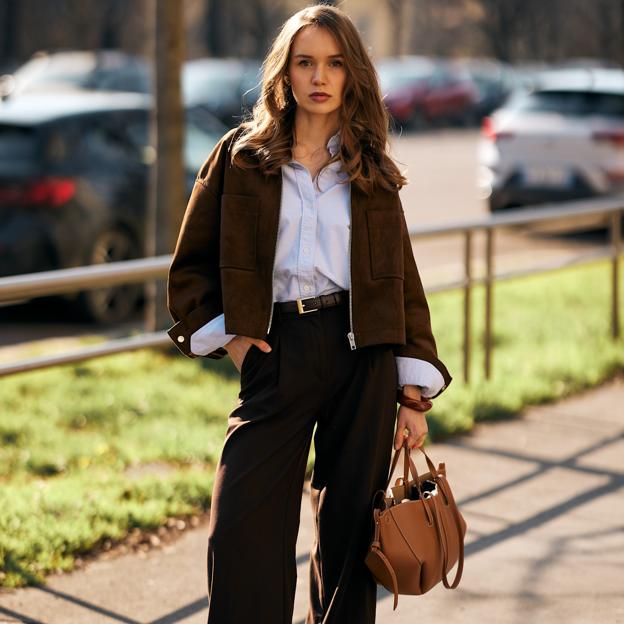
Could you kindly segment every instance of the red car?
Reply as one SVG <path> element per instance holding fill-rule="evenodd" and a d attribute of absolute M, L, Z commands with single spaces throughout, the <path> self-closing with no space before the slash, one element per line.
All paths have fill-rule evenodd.
<path fill-rule="evenodd" d="M 478 113 L 479 92 L 477 88 L 467 72 L 442 59 L 419 56 L 401 56 L 382 59 L 377 65 L 384 100 L 389 112 L 396 121 L 409 128 L 418 129 L 434 124 L 459 123 L 463 125 L 474 124 Z"/>

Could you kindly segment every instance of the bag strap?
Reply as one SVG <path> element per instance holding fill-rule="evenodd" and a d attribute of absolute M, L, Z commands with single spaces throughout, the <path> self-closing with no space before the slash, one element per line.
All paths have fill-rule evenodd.
<path fill-rule="evenodd" d="M 370 549 L 370 550 L 374 551 L 387 570 L 390 576 L 392 584 L 392 589 L 394 596 L 394 601 L 393 610 L 395 610 L 398 604 L 398 581 L 394 570 L 391 563 L 384 554 L 381 549 L 379 530 L 379 517 L 380 513 L 378 509 L 374 509 L 374 516 L 375 528 L 374 537 Z"/>
<path fill-rule="evenodd" d="M 450 505 L 457 530 L 459 547 L 458 566 L 455 578 L 452 584 L 449 584 L 447 577 L 448 555 L 448 543 L 445 530 L 441 520 L 441 514 L 439 509 L 440 499 L 439 495 L 430 497 L 433 501 L 436 530 L 442 547 L 443 557 L 442 579 L 445 587 L 449 589 L 453 589 L 457 587 L 462 576 L 464 560 L 464 543 L 458 511 L 451 489 L 448 485 L 444 476 L 442 474 L 436 481 L 437 486 L 443 491 L 448 505 Z"/>
<path fill-rule="evenodd" d="M 431 460 L 422 446 L 418 449 L 425 455 L 426 461 L 432 476 L 436 483 L 439 489 L 443 492 L 448 505 L 450 505 L 454 521 L 457 529 L 459 548 L 458 565 L 456 575 L 452 584 L 449 584 L 446 571 L 448 564 L 448 542 L 443 524 L 441 521 L 441 515 L 439 507 L 440 503 L 440 496 L 436 495 L 432 496 L 436 529 L 442 549 L 443 559 L 442 579 L 445 587 L 449 589 L 455 589 L 460 582 L 463 571 L 464 557 L 464 543 L 458 509 L 453 496 L 452 491 L 446 480 L 445 475 L 436 470 Z M 406 439 L 404 444 L 406 465 L 408 461 L 414 477 L 417 484 L 419 484 L 419 479 L 416 467 L 409 455 L 409 450 Z M 422 493 L 419 485 L 419 491 L 422 498 Z M 407 468 L 405 473 L 407 476 Z"/>

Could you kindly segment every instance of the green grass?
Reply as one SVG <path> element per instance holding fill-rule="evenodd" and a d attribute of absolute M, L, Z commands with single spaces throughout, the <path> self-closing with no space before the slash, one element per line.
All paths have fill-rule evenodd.
<path fill-rule="evenodd" d="M 72 569 L 74 558 L 97 548 L 104 540 L 122 540 L 132 528 L 154 529 L 171 517 L 200 513 L 209 508 L 214 472 L 225 434 L 227 413 L 235 406 L 239 376 L 230 360 L 186 359 L 172 346 L 169 351 L 147 350 L 16 375 L 0 381 L 0 585 L 11 587 L 40 583 L 50 571 Z M 431 441 L 470 430 L 476 420 L 495 420 L 519 414 L 525 406 L 553 400 L 598 384 L 624 369 L 624 339 L 610 339 L 610 273 L 606 261 L 586 266 L 497 284 L 494 291 L 493 377 L 485 381 L 482 370 L 483 287 L 474 289 L 472 381 L 467 387 L 462 382 L 462 293 L 457 291 L 428 296 L 439 354 L 455 379 L 427 415 Z M 148 464 L 169 467 L 160 474 L 126 472 L 129 468 Z M 308 466 L 310 472 L 315 455 L 312 448 Z"/>

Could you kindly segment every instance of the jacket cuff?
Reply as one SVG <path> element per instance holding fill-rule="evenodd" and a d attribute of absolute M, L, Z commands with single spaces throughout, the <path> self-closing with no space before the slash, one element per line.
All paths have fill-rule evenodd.
<path fill-rule="evenodd" d="M 438 358 L 430 353 L 421 353 L 409 345 L 399 345 L 392 349 L 396 358 L 412 358 L 425 361 L 429 363 L 437 369 L 441 375 L 444 381 L 444 385 L 434 394 L 425 398 L 432 399 L 436 397 L 449 386 L 452 380 L 453 379 L 443 362 Z"/>
<path fill-rule="evenodd" d="M 198 357 L 198 354 L 192 353 L 190 343 L 192 334 L 211 320 L 214 316 L 214 309 L 207 306 L 202 306 L 194 310 L 183 319 L 178 320 L 174 325 L 167 330 L 167 333 L 178 349 L 186 356 L 190 358 Z M 203 356 L 213 359 L 220 359 L 228 354 L 224 348 L 220 347 Z"/>
<path fill-rule="evenodd" d="M 425 399 L 439 394 L 443 390 L 446 385 L 443 377 L 439 370 L 429 362 L 421 359 L 408 357 L 396 357 L 397 368 L 398 372 L 398 384 L 400 388 L 407 384 L 418 386 L 421 390 L 421 394 Z"/>

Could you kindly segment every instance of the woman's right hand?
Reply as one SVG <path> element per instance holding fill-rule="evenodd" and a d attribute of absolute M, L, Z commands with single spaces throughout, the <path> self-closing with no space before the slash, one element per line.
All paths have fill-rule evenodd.
<path fill-rule="evenodd" d="M 240 335 L 237 335 L 227 343 L 224 347 L 240 374 L 243 361 L 248 350 L 254 345 L 266 352 L 271 351 L 271 347 L 267 342 L 263 340 Z"/>

